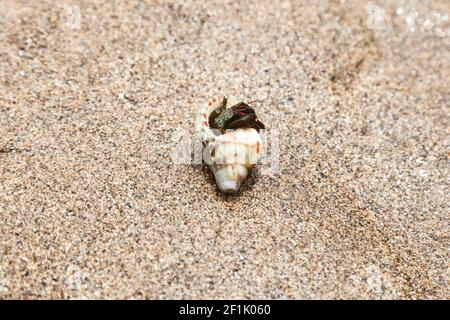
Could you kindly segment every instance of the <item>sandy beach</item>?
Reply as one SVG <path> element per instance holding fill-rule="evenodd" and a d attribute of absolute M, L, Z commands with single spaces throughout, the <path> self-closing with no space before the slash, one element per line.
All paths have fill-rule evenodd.
<path fill-rule="evenodd" d="M 228 1 L 29 1 L 7 0 L 0 3 L 0 299 L 450 299 L 449 269 L 450 43 L 450 3 L 446 1 L 298 1 L 276 0 Z M 173 163 L 174 132 L 181 130 L 193 134 L 195 109 L 216 94 L 234 95 L 244 101 L 258 101 L 254 106 L 267 128 L 278 134 L 279 148 L 278 166 L 273 170 L 258 165 L 237 196 L 221 194 L 207 166 Z"/>

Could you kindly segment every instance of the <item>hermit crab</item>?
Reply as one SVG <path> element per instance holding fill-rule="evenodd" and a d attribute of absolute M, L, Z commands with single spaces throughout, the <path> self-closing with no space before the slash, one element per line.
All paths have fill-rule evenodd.
<path fill-rule="evenodd" d="M 201 140 L 203 148 L 203 159 L 208 165 L 215 177 L 216 182 L 220 190 L 225 193 L 234 193 L 238 191 L 242 183 L 246 178 L 253 167 L 261 158 L 263 149 L 261 136 L 259 132 L 266 127 L 258 119 L 254 109 L 244 102 L 238 102 L 234 97 L 220 96 L 215 96 L 204 105 L 200 107 L 197 111 L 195 119 L 195 128 L 197 139 Z"/>

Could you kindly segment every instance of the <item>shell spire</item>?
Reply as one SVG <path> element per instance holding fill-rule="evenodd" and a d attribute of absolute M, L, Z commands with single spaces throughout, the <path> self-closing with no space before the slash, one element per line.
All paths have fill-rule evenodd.
<path fill-rule="evenodd" d="M 264 129 L 264 125 L 258 120 L 254 109 L 242 102 L 238 102 L 234 97 L 219 96 L 215 96 L 204 105 L 197 110 L 195 121 L 195 129 L 197 137 L 202 141 L 203 149 L 203 159 L 208 165 L 215 177 L 216 183 L 221 191 L 227 193 L 234 193 L 238 191 L 242 183 L 247 177 L 250 171 L 257 162 L 261 159 L 262 153 L 262 140 L 258 130 Z"/>

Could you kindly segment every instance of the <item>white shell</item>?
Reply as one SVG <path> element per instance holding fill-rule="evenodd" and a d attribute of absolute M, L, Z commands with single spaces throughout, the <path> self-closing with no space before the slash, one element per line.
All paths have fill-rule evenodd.
<path fill-rule="evenodd" d="M 238 191 L 242 183 L 246 178 L 250 170 L 260 159 L 262 155 L 262 139 L 258 132 L 252 128 L 245 128 L 227 131 L 224 135 L 215 135 L 209 126 L 208 120 L 211 112 L 221 105 L 225 96 L 217 96 L 208 101 L 207 105 L 199 108 L 196 115 L 195 124 L 195 128 L 197 136 L 202 142 L 204 147 L 203 154 L 203 159 L 208 165 L 215 177 L 216 183 L 221 191 L 227 193 L 233 193 Z M 227 109 L 239 102 L 232 97 L 227 97 Z"/>

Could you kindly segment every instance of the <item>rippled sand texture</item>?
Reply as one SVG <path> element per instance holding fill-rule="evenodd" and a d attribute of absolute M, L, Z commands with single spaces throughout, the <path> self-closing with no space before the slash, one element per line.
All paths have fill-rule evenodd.
<path fill-rule="evenodd" d="M 8 1 L 0 1 L 0 298 L 277 298 L 450 298 L 448 260 L 449 236 L 450 5 L 448 1 L 111 1 Z M 199 165 L 175 165 L 172 160 L 174 130 L 193 132 L 194 109 L 214 94 L 229 93 L 245 101 L 259 100 L 255 107 L 263 123 L 279 136 L 279 166 L 259 165 L 238 196 L 221 195 L 208 169 Z"/>

